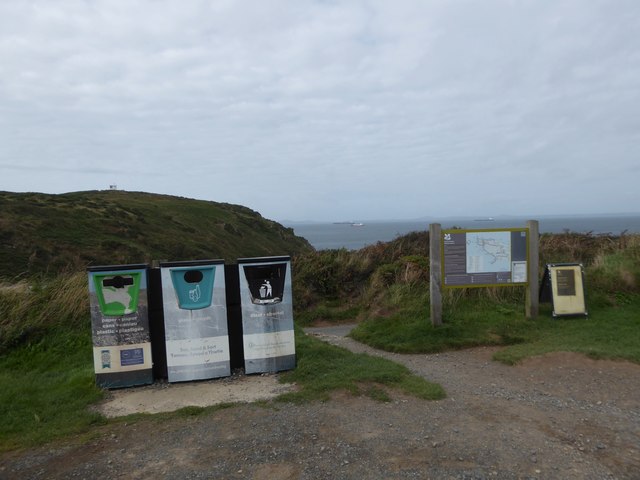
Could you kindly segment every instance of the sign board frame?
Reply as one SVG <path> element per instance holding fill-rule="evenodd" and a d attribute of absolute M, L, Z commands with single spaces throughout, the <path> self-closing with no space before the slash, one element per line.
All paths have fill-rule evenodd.
<path fill-rule="evenodd" d="M 445 229 L 441 230 L 440 254 L 442 259 L 441 266 L 441 280 L 443 288 L 470 288 L 516 286 L 529 286 L 530 254 L 530 229 L 526 227 L 517 227 L 515 228 L 473 229 Z M 482 272 L 468 273 L 468 266 L 469 259 L 466 251 L 467 237 L 470 234 L 483 234 L 504 233 L 511 235 L 509 246 L 509 261 L 511 265 L 511 272 L 486 270 Z M 464 273 L 458 271 L 459 277 L 455 279 L 455 274 L 451 273 L 451 259 L 460 256 L 460 235 L 464 235 L 465 255 L 464 261 L 466 265 Z M 513 252 L 512 238 L 514 233 L 524 233 L 524 250 L 518 252 L 520 256 L 514 261 L 511 256 Z M 510 281 L 517 267 L 517 275 L 523 281 Z M 507 281 L 501 281 L 508 273 L 510 277 Z M 470 281 L 463 281 L 465 276 Z M 497 281 L 490 281 L 493 277 Z"/>
<path fill-rule="evenodd" d="M 586 302 L 584 274 L 584 268 L 582 264 L 578 263 L 556 263 L 546 265 L 540 289 L 540 299 L 543 301 L 551 300 L 553 310 L 552 315 L 554 318 L 564 316 L 588 316 L 588 311 L 586 306 Z"/>

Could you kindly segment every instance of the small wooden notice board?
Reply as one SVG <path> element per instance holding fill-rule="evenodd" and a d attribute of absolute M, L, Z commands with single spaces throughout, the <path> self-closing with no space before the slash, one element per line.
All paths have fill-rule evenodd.
<path fill-rule="evenodd" d="M 588 315 L 586 307 L 584 288 L 584 275 L 583 266 L 579 264 L 561 263 L 563 264 L 547 264 L 544 273 L 540 290 L 540 301 L 551 301 L 553 308 L 552 316 Z"/>

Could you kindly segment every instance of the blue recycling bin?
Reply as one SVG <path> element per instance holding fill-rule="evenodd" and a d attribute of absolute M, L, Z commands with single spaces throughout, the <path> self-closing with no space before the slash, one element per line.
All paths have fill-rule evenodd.
<path fill-rule="evenodd" d="M 230 375 L 230 355 L 227 316 L 224 260 L 194 260 L 196 261 L 164 262 L 160 264 L 167 373 L 168 382 L 180 382 L 216 378 Z"/>

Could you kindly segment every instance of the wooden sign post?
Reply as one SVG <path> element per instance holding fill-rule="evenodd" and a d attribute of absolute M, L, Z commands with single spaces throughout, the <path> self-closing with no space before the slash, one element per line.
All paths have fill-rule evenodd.
<path fill-rule="evenodd" d="M 432 325 L 437 326 L 442 324 L 442 267 L 441 258 L 442 260 L 441 245 L 442 241 L 441 236 L 441 224 L 430 224 L 429 232 L 430 244 L 430 312 Z"/>

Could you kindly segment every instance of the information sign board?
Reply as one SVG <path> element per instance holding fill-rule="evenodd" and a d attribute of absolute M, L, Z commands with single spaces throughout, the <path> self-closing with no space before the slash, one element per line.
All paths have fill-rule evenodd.
<path fill-rule="evenodd" d="M 489 286 L 526 285 L 528 281 L 528 228 L 523 228 L 504 229 L 462 230 L 456 229 L 442 230 L 442 272 L 443 286 L 451 288 L 460 287 L 484 287 Z"/>

